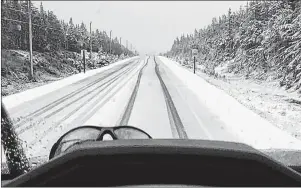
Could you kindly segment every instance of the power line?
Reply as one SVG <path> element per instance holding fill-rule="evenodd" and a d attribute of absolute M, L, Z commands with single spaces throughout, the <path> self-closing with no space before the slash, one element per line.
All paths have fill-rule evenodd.
<path fill-rule="evenodd" d="M 64 31 L 64 29 L 60 29 L 62 30 L 51 28 L 53 27 L 43 26 L 38 24 L 31 23 L 31 25 L 43 28 L 44 27 L 47 29 L 49 29 L 57 31 Z M 17 20 L 6 18 L 1 18 L 2 20 L 16 22 L 25 24 L 29 24 L 29 22 L 25 22 L 23 21 Z M 4 9 L 8 9 L 14 11 L 21 12 L 21 13 L 29 15 L 29 12 L 25 12 L 21 10 L 19 10 L 12 8 L 7 7 Z M 111 53 L 111 48 L 112 42 L 114 43 L 111 38 L 111 35 L 112 31 L 110 31 L 110 51 Z M 122 47 L 121 41 L 121 37 L 120 40 L 120 44 Z M 90 29 L 90 34 L 91 32 L 91 27 Z M 128 47 L 129 46 L 125 47 L 128 48 Z"/>
<path fill-rule="evenodd" d="M 30 24 L 27 22 L 16 20 L 11 19 L 7 18 L 0 18 L 7 21 L 13 21 L 26 24 Z M 38 24 L 31 23 L 31 25 L 32 25 L 40 27 L 47 27 L 45 28 L 54 30 L 58 31 L 62 31 L 61 30 L 55 29 L 50 27 L 38 25 Z M 13 10 L 14 11 L 21 12 L 25 14 L 29 15 L 29 12 L 25 12 L 21 10 L 17 10 L 17 9 L 6 7 L 5 9 Z"/>
<path fill-rule="evenodd" d="M 7 9 L 15 11 L 20 12 L 21 12 L 25 14 L 28 14 L 28 12 L 24 12 L 24 11 L 11 8 L 7 7 L 4 8 Z"/>
<path fill-rule="evenodd" d="M 16 20 L 11 19 L 7 18 L 0 18 L 3 20 L 17 22 L 26 24 L 30 24 L 27 22 Z M 63 31 L 61 30 L 55 29 L 51 27 L 39 25 L 37 24 L 33 24 L 32 22 L 32 25 L 40 27 L 47 27 L 45 28 L 50 29 L 58 31 Z"/>

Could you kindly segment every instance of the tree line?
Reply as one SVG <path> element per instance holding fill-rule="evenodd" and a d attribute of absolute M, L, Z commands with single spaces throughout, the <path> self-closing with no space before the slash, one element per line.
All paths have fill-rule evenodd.
<path fill-rule="evenodd" d="M 197 59 L 202 64 L 210 71 L 214 73 L 214 68 L 223 63 L 230 62 L 231 71 L 237 73 L 242 73 L 248 78 L 251 74 L 256 78 L 265 79 L 269 72 L 275 73 L 274 79 L 280 79 L 280 85 L 284 86 L 288 89 L 294 86 L 296 90 L 301 88 L 301 1 L 295 0 L 273 1 L 257 1 L 253 0 L 248 2 L 237 11 L 228 10 L 227 14 L 212 19 L 212 23 L 204 28 L 197 30 L 196 28 L 193 34 L 182 35 L 175 39 L 171 49 L 167 54 L 170 56 L 191 57 L 191 47 L 196 46 L 199 51 Z"/>
<path fill-rule="evenodd" d="M 38 52 L 66 50 L 79 53 L 83 49 L 90 51 L 90 33 L 84 23 L 78 24 L 73 22 L 72 18 L 67 22 L 58 19 L 56 15 L 51 11 L 45 11 L 42 2 L 41 3 L 39 9 L 31 3 L 32 31 L 33 34 L 32 43 L 33 50 Z M 28 50 L 29 46 L 28 11 L 28 1 L 21 1 L 1 0 L 1 7 L 2 11 L 1 16 L 2 21 L 1 26 L 2 36 L 1 34 L 2 49 L 15 49 Z M 91 32 L 92 46 L 92 51 L 97 52 L 101 50 L 106 53 L 110 53 L 110 36 L 104 31 L 96 30 Z M 117 37 L 112 39 L 111 48 L 112 54 L 117 55 L 125 54 L 132 55 L 135 53 L 126 48 L 125 46 L 121 45 Z"/>

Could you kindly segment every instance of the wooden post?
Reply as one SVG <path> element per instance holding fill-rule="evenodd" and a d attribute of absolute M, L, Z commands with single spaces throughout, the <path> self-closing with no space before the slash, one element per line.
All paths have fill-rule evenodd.
<path fill-rule="evenodd" d="M 33 60 L 32 45 L 32 30 L 31 15 L 31 0 L 28 0 L 28 7 L 29 23 L 29 47 L 30 53 L 29 51 L 30 61 L 30 79 L 34 79 L 33 66 Z"/>
<path fill-rule="evenodd" d="M 196 57 L 194 55 L 194 73 L 195 75 L 196 67 Z"/>
<path fill-rule="evenodd" d="M 85 51 L 84 49 L 83 51 L 83 60 L 84 68 L 84 72 L 85 74 L 86 64 Z"/>

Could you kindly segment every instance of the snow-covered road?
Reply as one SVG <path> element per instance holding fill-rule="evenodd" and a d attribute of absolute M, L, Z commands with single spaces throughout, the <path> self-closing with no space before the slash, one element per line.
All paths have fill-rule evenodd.
<path fill-rule="evenodd" d="M 189 72 L 183 70 L 162 57 L 144 57 L 139 59 L 135 58 L 128 61 L 124 61 L 108 68 L 77 80 L 58 88 L 53 91 L 22 103 L 18 102 L 13 105 L 8 105 L 8 110 L 15 123 L 16 132 L 24 142 L 25 151 L 28 157 L 43 157 L 47 158 L 52 145 L 62 134 L 75 127 L 83 125 L 115 126 L 121 123 L 138 127 L 146 131 L 154 138 L 178 138 L 203 139 L 242 142 L 257 148 L 260 142 L 264 142 L 259 149 L 268 149 L 279 146 L 284 149 L 286 143 L 288 148 L 301 148 L 301 142 L 273 128 L 269 128 L 276 136 L 270 135 L 263 139 L 263 135 L 269 132 L 258 134 L 255 129 L 258 125 L 246 127 L 245 125 L 238 126 L 236 122 L 229 122 L 230 113 L 222 115 L 222 110 L 226 108 L 232 112 L 231 106 L 227 106 L 221 101 L 217 104 L 213 102 L 220 99 L 216 95 L 225 95 L 205 84 Z M 249 119 L 244 115 L 248 113 L 243 113 L 246 122 L 253 118 L 259 122 L 263 122 L 251 114 Z M 263 124 L 261 131 L 266 131 L 269 125 Z M 280 144 L 275 137 L 279 139 L 284 138 Z M 252 134 L 248 137 L 246 131 Z"/>
<path fill-rule="evenodd" d="M 154 138 L 173 138 L 173 137 L 168 117 L 168 114 L 166 106 L 164 97 L 160 83 L 155 72 L 155 63 L 153 58 L 149 58 L 148 63 L 142 72 L 141 80 L 139 85 L 139 89 L 138 89 L 136 98 L 134 102 L 133 108 L 128 124 L 140 128 L 150 134 Z"/>
<path fill-rule="evenodd" d="M 47 94 L 38 97 L 32 100 L 11 107 L 7 109 L 14 123 L 15 129 L 19 137 L 22 141 L 28 157 L 47 156 L 53 143 L 65 132 L 72 128 L 85 124 L 101 124 L 107 126 L 111 125 L 102 119 L 113 119 L 111 118 L 103 118 L 109 116 L 111 112 L 108 108 L 108 106 L 115 106 L 111 103 L 119 92 L 124 90 L 126 86 L 137 73 L 143 60 L 136 59 L 124 62 L 111 67 L 112 68 L 106 70 L 78 80 L 73 83 L 55 90 Z M 92 121 L 97 117 L 98 122 Z M 100 111 L 100 109 L 108 110 L 104 112 Z M 117 104 L 114 109 L 120 108 Z"/>
<path fill-rule="evenodd" d="M 240 141 L 226 129 L 224 123 L 213 113 L 197 98 L 196 94 L 189 89 L 185 83 L 180 80 L 179 76 L 172 71 L 158 58 L 156 58 L 159 68 L 161 75 L 166 85 L 179 114 L 185 129 L 188 135 L 188 138 L 193 139 L 221 140 L 222 141 Z"/>
<path fill-rule="evenodd" d="M 224 130 L 230 133 L 228 137 L 230 140 L 234 139 L 239 142 L 247 144 L 257 149 L 263 150 L 268 149 L 296 150 L 301 151 L 301 141 L 297 139 L 285 132 L 274 126 L 266 120 L 244 106 L 232 97 L 223 91 L 208 83 L 200 77 L 182 67 L 176 62 L 170 60 L 164 57 L 159 56 L 158 58 L 167 68 L 167 69 L 174 73 L 177 77 L 190 92 L 194 94 L 196 101 L 204 105 L 195 105 L 200 108 L 198 112 L 202 112 L 202 108 L 206 110 L 203 112 L 209 114 L 202 117 L 203 122 L 206 118 L 205 125 L 207 129 L 212 129 L 214 139 L 218 139 L 217 136 L 221 138 L 225 136 L 224 131 L 222 131 L 222 137 L 218 136 L 217 132 L 219 126 Z M 215 122 L 217 122 L 216 127 L 217 129 L 213 129 Z M 210 113 L 212 118 L 208 118 Z"/>

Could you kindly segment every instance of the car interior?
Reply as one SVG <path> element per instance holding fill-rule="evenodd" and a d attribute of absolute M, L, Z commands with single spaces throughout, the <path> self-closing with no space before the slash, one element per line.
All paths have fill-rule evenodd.
<path fill-rule="evenodd" d="M 15 187 L 19 186 L 34 187 L 66 187 L 99 186 L 97 187 L 126 186 L 142 186 L 159 185 L 170 186 L 174 185 L 197 186 L 301 186 L 301 175 L 297 171 L 286 166 L 274 160 L 268 156 L 244 144 L 218 141 L 198 140 L 164 139 L 137 139 L 135 140 L 116 140 L 96 142 L 85 142 L 73 147 L 65 153 L 55 157 L 48 162 L 34 169 L 29 172 L 14 179 L 3 185 L 5 187 Z"/>

